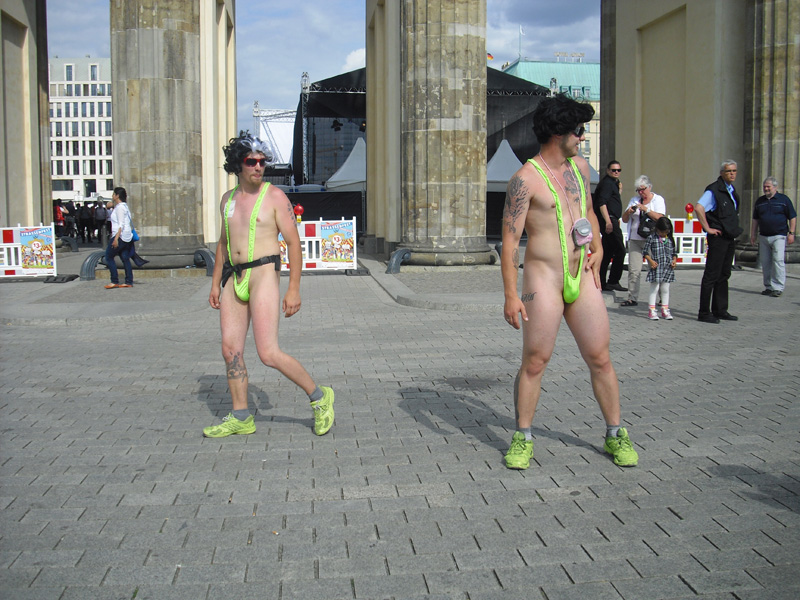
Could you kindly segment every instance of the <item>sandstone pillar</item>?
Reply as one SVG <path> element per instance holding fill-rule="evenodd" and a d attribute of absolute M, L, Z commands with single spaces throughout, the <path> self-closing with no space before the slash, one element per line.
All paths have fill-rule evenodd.
<path fill-rule="evenodd" d="M 403 0 L 401 7 L 401 89 L 402 105 L 401 128 L 401 246 L 411 250 L 411 264 L 435 265 L 488 264 L 494 259 L 485 238 L 486 171 L 486 0 Z"/>
<path fill-rule="evenodd" d="M 745 118 L 746 184 L 749 189 L 744 190 L 741 223 L 749 230 L 754 202 L 762 193 L 762 181 L 771 174 L 779 180 L 779 191 L 789 196 L 797 209 L 800 189 L 800 43 L 800 3 L 793 0 L 759 0 L 749 4 L 748 22 L 752 36 L 748 44 Z M 796 243 L 787 247 L 787 260 L 800 263 L 800 245 Z M 746 247 L 741 254 L 742 259 L 755 259 L 755 248 Z"/>
<path fill-rule="evenodd" d="M 139 251 L 158 267 L 178 267 L 192 264 L 195 250 L 204 246 L 203 235 L 202 160 L 201 150 L 200 3 L 181 0 L 112 0 L 110 9 L 113 118 L 113 137 L 115 184 L 126 188 L 137 229 L 142 237 Z"/>

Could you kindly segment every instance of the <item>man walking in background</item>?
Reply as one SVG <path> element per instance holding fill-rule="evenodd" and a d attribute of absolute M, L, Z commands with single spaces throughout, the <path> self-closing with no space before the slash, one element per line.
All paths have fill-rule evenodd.
<path fill-rule="evenodd" d="M 777 298 L 784 292 L 786 279 L 785 262 L 785 248 L 787 243 L 792 244 L 795 240 L 797 214 L 790 199 L 777 191 L 778 183 L 776 177 L 769 176 L 763 182 L 764 195 L 758 198 L 754 206 L 751 234 L 751 244 L 755 244 L 756 234 L 759 233 L 759 257 L 763 275 L 764 289 L 761 295 L 769 295 Z"/>

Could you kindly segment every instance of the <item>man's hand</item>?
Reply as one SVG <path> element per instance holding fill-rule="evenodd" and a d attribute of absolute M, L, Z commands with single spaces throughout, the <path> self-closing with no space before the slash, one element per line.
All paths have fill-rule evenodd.
<path fill-rule="evenodd" d="M 611 221 L 606 221 L 605 230 L 605 232 L 606 234 L 610 234 L 613 230 L 613 225 Z"/>
<path fill-rule="evenodd" d="M 522 321 L 528 321 L 527 313 L 524 304 L 519 297 L 514 297 L 505 299 L 504 312 L 505 320 L 516 329 L 520 329 L 520 322 L 519 317 L 521 313 Z"/>
<path fill-rule="evenodd" d="M 585 271 L 592 271 L 595 284 L 598 289 L 602 289 L 599 273 L 603 255 L 602 251 L 593 251 L 588 257 L 585 264 Z"/>
<path fill-rule="evenodd" d="M 299 311 L 301 304 L 301 300 L 299 291 L 289 289 L 285 295 L 283 300 L 282 307 L 285 317 L 290 317 Z"/>
<path fill-rule="evenodd" d="M 706 231 L 708 235 L 711 235 L 716 236 L 721 235 L 722 232 L 720 230 L 713 228 L 708 228 Z"/>
<path fill-rule="evenodd" d="M 212 308 L 218 310 L 220 307 L 220 293 L 221 291 L 219 287 L 212 287 L 209 297 L 209 303 Z"/>

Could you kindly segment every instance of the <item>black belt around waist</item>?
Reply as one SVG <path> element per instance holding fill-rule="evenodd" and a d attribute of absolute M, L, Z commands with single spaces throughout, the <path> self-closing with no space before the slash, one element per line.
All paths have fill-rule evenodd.
<path fill-rule="evenodd" d="M 237 278 L 241 276 L 242 272 L 250 268 L 261 266 L 266 264 L 275 263 L 275 271 L 280 271 L 281 265 L 280 254 L 265 256 L 250 262 L 233 265 L 227 259 L 223 265 L 221 286 L 224 287 L 229 278 L 235 273 Z"/>

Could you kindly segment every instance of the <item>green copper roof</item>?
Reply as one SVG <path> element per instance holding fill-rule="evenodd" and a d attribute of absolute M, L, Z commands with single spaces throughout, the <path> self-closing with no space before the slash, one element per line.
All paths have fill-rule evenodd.
<path fill-rule="evenodd" d="M 577 89 L 577 93 L 584 94 L 584 88 L 589 88 L 585 100 L 600 101 L 600 63 L 543 62 L 523 60 L 512 62 L 504 71 L 509 74 L 543 86 L 549 88 L 551 78 L 556 78 L 559 91 L 564 91 L 571 94 Z"/>

